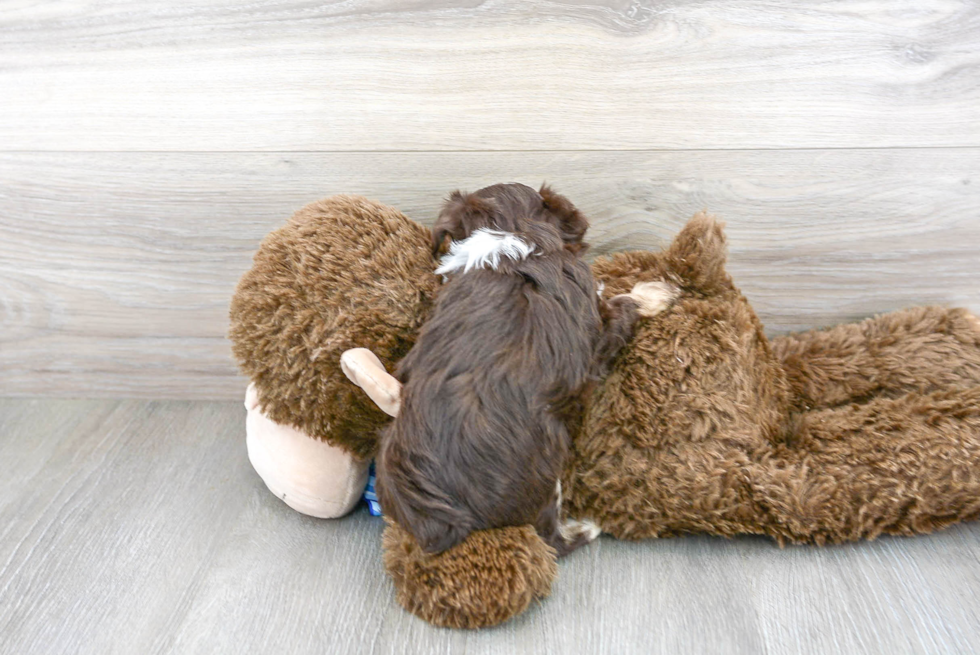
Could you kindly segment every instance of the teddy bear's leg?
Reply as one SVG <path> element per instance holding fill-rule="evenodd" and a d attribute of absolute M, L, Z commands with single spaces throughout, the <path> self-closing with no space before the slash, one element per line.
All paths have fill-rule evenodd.
<path fill-rule="evenodd" d="M 791 445 L 779 446 L 768 459 L 753 461 L 745 470 L 769 527 L 765 531 L 780 540 L 823 543 L 873 538 L 881 534 L 911 534 L 934 531 L 955 522 L 980 517 L 980 389 L 980 385 L 968 388 L 960 387 L 926 393 L 912 392 L 893 398 L 880 397 L 863 404 L 851 404 L 798 414 Z"/>
<path fill-rule="evenodd" d="M 893 396 L 911 391 L 928 392 L 956 386 L 980 385 L 980 321 L 966 310 L 935 307 L 919 307 L 878 316 L 859 323 L 842 325 L 829 329 L 779 337 L 772 340 L 773 352 L 782 363 L 800 408 L 818 408 L 865 400 L 878 395 Z"/>

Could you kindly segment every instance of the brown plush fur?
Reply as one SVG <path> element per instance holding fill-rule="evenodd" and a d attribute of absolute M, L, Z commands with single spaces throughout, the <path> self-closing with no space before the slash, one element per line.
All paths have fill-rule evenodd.
<path fill-rule="evenodd" d="M 371 458 L 377 450 L 377 432 L 389 418 L 346 378 L 340 367 L 339 356 L 350 347 L 369 347 L 390 371 L 412 346 L 437 292 L 439 280 L 433 273 L 436 264 L 430 253 L 431 232 L 390 207 L 355 196 L 335 196 L 302 208 L 281 228 L 267 235 L 255 257 L 252 268 L 242 276 L 232 301 L 230 337 L 234 353 L 244 373 L 256 384 L 260 404 L 272 420 L 294 426 L 314 437 L 345 448 L 359 458 Z"/>
<path fill-rule="evenodd" d="M 697 215 L 666 251 L 623 253 L 595 262 L 594 274 L 606 284 L 605 297 L 627 292 L 638 282 L 663 280 L 681 290 L 674 303 L 659 315 L 638 322 L 635 336 L 592 396 L 583 425 L 574 442 L 563 484 L 566 516 L 595 520 L 605 531 L 622 538 L 662 537 L 692 532 L 766 534 L 781 542 L 824 543 L 930 531 L 980 515 L 980 322 L 962 309 L 915 308 L 829 329 L 767 340 L 757 317 L 724 270 L 726 255 L 722 227 L 708 215 Z M 240 286 L 263 311 L 233 331 L 233 338 L 253 345 L 235 350 L 251 377 L 260 374 L 268 399 L 302 398 L 299 383 L 314 343 L 278 333 L 261 297 L 279 292 L 279 284 L 297 297 L 287 304 L 292 315 L 312 310 L 299 293 L 322 276 L 346 285 L 321 310 L 329 318 L 351 296 L 350 319 L 357 325 L 339 332 L 332 322 L 319 329 L 316 314 L 300 323 L 322 335 L 342 334 L 338 340 L 324 338 L 332 362 L 349 343 L 374 349 L 388 363 L 398 358 L 389 335 L 410 343 L 427 314 L 435 287 L 425 274 L 394 272 L 392 279 L 406 274 L 393 297 L 368 293 L 349 278 L 338 280 L 339 271 L 358 266 L 382 272 L 413 250 L 429 258 L 429 235 L 397 222 L 399 248 L 338 252 L 331 269 L 290 283 L 286 271 L 265 289 L 263 277 Z M 435 556 L 424 555 L 405 532 L 390 525 L 384 538 L 385 560 L 403 606 L 436 625 L 479 627 L 499 623 L 522 611 L 533 598 L 545 596 L 556 571 L 554 558 L 530 527 L 477 531 L 456 547 Z M 372 453 L 378 417 L 350 383 L 323 373 L 336 387 L 316 405 L 321 415 L 349 417 L 346 430 L 327 434 L 354 451 Z M 319 246 L 297 239 L 262 246 L 279 248 L 255 260 L 267 270 Z M 390 313 L 391 302 L 402 309 L 396 328 L 372 323 L 373 317 Z M 306 422 L 313 400 L 284 413 L 294 424 Z M 378 219 L 365 213 L 349 224 L 370 232 Z M 282 350 L 292 353 L 293 369 L 283 363 Z M 310 239 L 326 239 L 324 233 L 310 232 Z"/>
<path fill-rule="evenodd" d="M 566 481 L 566 512 L 577 518 L 590 518 L 616 537 L 636 539 L 694 532 L 767 534 L 781 542 L 832 542 L 929 531 L 955 521 L 977 517 L 980 503 L 980 331 L 965 311 L 920 307 L 845 326 L 767 341 L 755 314 L 724 272 L 724 242 L 719 224 L 706 215 L 695 216 L 665 253 L 624 253 L 596 263 L 593 269 L 611 293 L 627 289 L 637 282 L 664 278 L 682 289 L 674 306 L 639 326 L 633 342 L 592 400 L 585 427 L 576 441 Z"/>
<path fill-rule="evenodd" d="M 456 547 L 435 555 L 426 554 L 408 532 L 389 520 L 383 536 L 384 566 L 394 580 L 398 602 L 409 611 L 438 626 L 458 628 L 480 628 L 496 625 L 524 611 L 532 601 L 546 597 L 557 574 L 556 554 L 536 533 L 532 526 L 501 528 L 476 532 Z"/>

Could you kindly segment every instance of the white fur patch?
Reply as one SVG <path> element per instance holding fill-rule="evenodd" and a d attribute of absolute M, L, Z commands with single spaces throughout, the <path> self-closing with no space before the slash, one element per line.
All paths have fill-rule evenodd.
<path fill-rule="evenodd" d="M 661 281 L 645 282 L 636 284 L 628 295 L 638 303 L 639 307 L 638 311 L 641 316 L 650 317 L 654 316 L 666 309 L 679 296 L 679 289 L 671 284 Z"/>
<path fill-rule="evenodd" d="M 534 246 L 511 233 L 482 228 L 477 230 L 467 239 L 452 243 L 448 254 L 443 257 L 435 273 L 441 275 L 458 272 L 464 273 L 476 268 L 489 268 L 496 271 L 502 257 L 509 258 L 518 261 L 525 259 L 535 250 Z"/>
<path fill-rule="evenodd" d="M 559 532 L 563 538 L 568 542 L 575 540 L 580 534 L 585 534 L 589 542 L 595 540 L 601 532 L 599 526 L 589 519 L 581 520 L 569 519 L 559 525 Z M 556 486 L 556 501 L 559 515 L 561 511 L 562 499 L 562 491 L 561 482 L 559 479 Z"/>
<path fill-rule="evenodd" d="M 560 525 L 559 531 L 563 538 L 568 542 L 572 541 L 580 535 L 584 534 L 589 542 L 594 540 L 601 534 L 601 529 L 597 524 L 592 521 L 587 519 L 583 520 L 569 519 Z"/>

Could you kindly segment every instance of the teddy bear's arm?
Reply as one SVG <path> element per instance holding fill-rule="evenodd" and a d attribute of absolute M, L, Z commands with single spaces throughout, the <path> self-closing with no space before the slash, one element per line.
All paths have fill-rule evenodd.
<path fill-rule="evenodd" d="M 771 343 L 774 354 L 781 361 L 797 403 L 803 408 L 829 407 L 882 395 L 894 395 L 911 391 L 928 392 L 952 386 L 980 386 L 980 322 L 965 310 L 934 307 L 919 307 L 882 315 L 857 323 L 774 338 Z"/>
<path fill-rule="evenodd" d="M 605 376 L 617 355 L 626 344 L 632 340 L 636 323 L 641 318 L 647 318 L 655 316 L 669 307 L 679 295 L 679 289 L 663 280 L 637 283 L 628 294 L 619 294 L 607 300 L 600 299 L 600 315 L 602 319 L 602 333 L 595 347 L 595 362 L 600 375 Z"/>

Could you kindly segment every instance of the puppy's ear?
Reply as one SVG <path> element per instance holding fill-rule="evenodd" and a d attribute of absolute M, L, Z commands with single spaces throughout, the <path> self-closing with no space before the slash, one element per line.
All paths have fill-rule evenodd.
<path fill-rule="evenodd" d="M 446 238 L 449 237 L 453 240 L 460 240 L 465 238 L 478 228 L 492 225 L 493 219 L 494 206 L 491 200 L 478 197 L 474 194 L 464 194 L 457 190 L 452 192 L 446 201 L 432 229 L 432 254 L 437 257 L 444 247 Z"/>
<path fill-rule="evenodd" d="M 538 193 L 542 198 L 546 212 L 554 219 L 554 223 L 559 230 L 566 245 L 565 248 L 575 253 L 585 252 L 589 245 L 583 242 L 584 236 L 589 226 L 587 219 L 566 197 L 554 191 L 549 185 L 543 184 Z"/>

